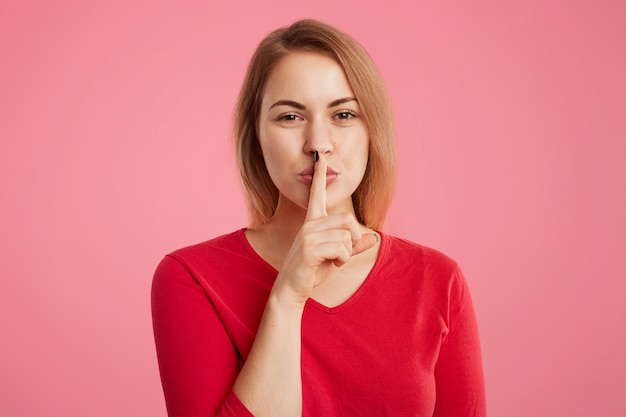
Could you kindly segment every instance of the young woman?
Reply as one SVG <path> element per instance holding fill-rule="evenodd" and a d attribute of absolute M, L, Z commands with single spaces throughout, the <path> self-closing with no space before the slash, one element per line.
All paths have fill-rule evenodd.
<path fill-rule="evenodd" d="M 467 285 L 456 263 L 439 252 L 380 232 L 392 193 L 395 170 L 393 117 L 386 90 L 372 61 L 362 47 L 348 35 L 319 21 L 305 20 L 271 33 L 261 42 L 252 59 L 236 107 L 235 132 L 239 165 L 252 217 L 249 227 L 166 255 L 155 273 L 152 295 L 155 338 L 167 408 L 170 416 L 485 416 L 484 386 L 477 326 Z"/>

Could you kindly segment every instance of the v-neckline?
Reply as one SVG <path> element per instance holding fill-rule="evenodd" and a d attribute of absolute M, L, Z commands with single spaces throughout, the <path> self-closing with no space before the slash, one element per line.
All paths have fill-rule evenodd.
<path fill-rule="evenodd" d="M 350 307 L 365 293 L 367 289 L 379 274 L 379 270 L 386 255 L 388 244 L 388 240 L 387 236 L 376 229 L 376 233 L 380 236 L 380 247 L 375 261 L 372 267 L 366 277 L 353 294 L 352 294 L 344 301 L 336 306 L 330 307 L 323 304 L 313 298 L 308 299 L 307 304 L 320 310 L 331 314 L 340 312 Z M 264 268 L 272 272 L 275 278 L 279 271 L 263 258 L 253 247 L 245 234 L 246 228 L 242 228 L 238 232 L 239 237 L 242 244 L 252 257 Z"/>

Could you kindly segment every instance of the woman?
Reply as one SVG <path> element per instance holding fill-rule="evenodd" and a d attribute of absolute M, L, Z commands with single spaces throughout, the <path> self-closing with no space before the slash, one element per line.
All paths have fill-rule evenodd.
<path fill-rule="evenodd" d="M 391 198 L 395 168 L 393 123 L 390 104 L 379 74 L 364 49 L 349 36 L 326 24 L 307 19 L 269 34 L 259 46 L 250 63 L 236 109 L 235 134 L 240 168 L 252 217 L 249 227 L 172 253 L 161 262 L 155 274 L 152 296 L 155 339 L 169 416 L 485 416 L 484 386 L 477 329 L 468 289 L 457 264 L 439 252 L 379 232 Z"/>

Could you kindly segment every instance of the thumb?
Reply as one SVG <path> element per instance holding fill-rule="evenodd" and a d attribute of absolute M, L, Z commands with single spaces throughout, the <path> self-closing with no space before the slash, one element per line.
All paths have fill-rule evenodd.
<path fill-rule="evenodd" d="M 375 245 L 379 240 L 379 236 L 375 233 L 368 233 L 362 235 L 361 239 L 356 242 L 352 247 L 352 256 L 356 255 L 365 251 L 369 249 Z"/>

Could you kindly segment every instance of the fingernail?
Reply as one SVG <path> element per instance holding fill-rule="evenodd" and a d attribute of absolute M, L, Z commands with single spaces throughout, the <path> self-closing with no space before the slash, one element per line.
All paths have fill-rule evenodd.
<path fill-rule="evenodd" d="M 318 151 L 314 151 L 314 162 L 317 162 L 319 159 L 319 155 Z"/>

